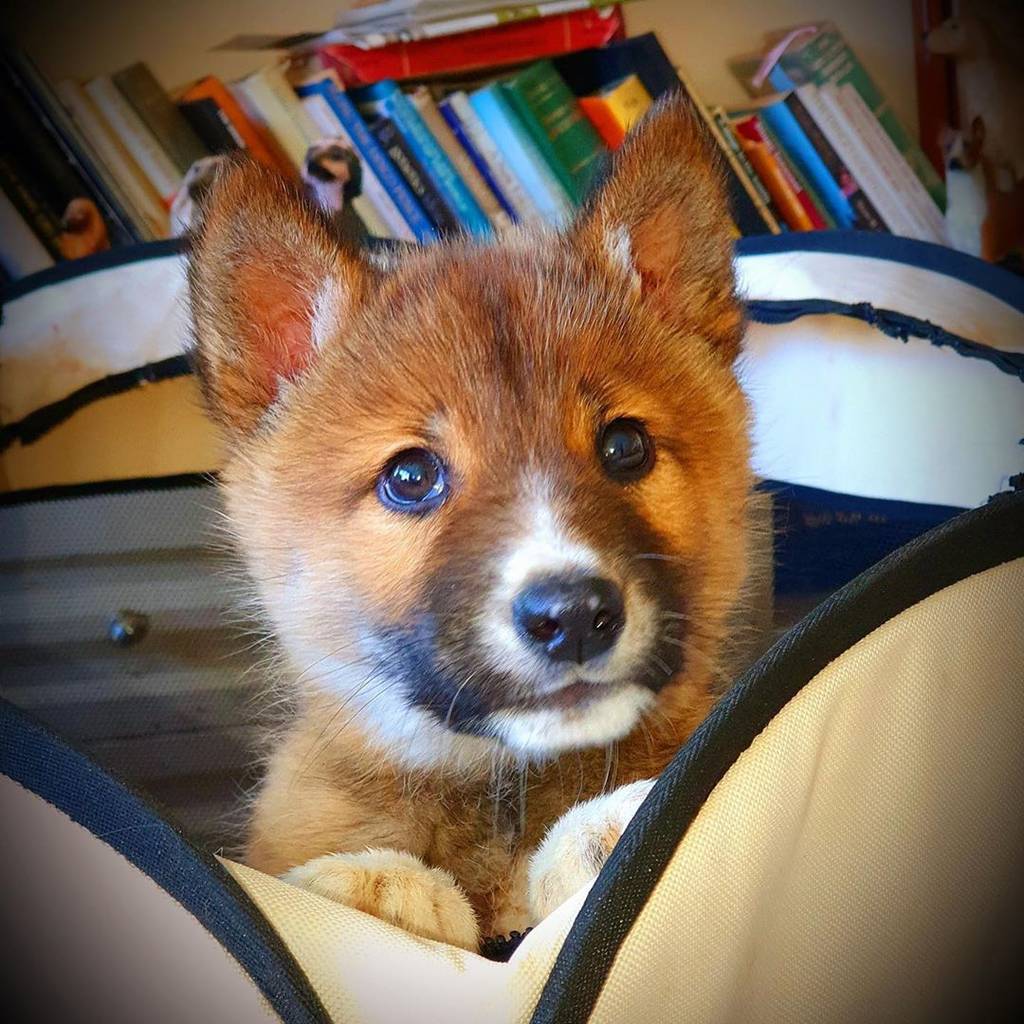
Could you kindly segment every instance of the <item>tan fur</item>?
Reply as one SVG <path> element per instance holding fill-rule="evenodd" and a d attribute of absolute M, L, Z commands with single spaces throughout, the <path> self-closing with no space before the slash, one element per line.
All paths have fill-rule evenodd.
<path fill-rule="evenodd" d="M 328 854 L 396 850 L 453 874 L 487 935 L 532 924 L 526 889 L 529 858 L 557 819 L 580 800 L 658 774 L 707 712 L 748 570 L 751 496 L 746 406 L 731 368 L 744 326 L 734 287 L 728 214 L 711 147 L 682 100 L 660 105 L 618 153 L 611 177 L 563 235 L 523 233 L 489 246 L 462 240 L 373 262 L 337 248 L 317 218 L 277 180 L 252 165 L 234 168 L 219 182 L 195 241 L 191 280 L 198 358 L 211 411 L 229 432 L 232 453 L 222 475 L 229 516 L 265 614 L 280 643 L 296 711 L 275 742 L 252 820 L 246 860 L 259 869 L 278 874 Z M 477 586 L 473 571 L 521 525 L 518 487 L 525 472 L 550 481 L 560 511 L 576 536 L 607 552 L 613 571 L 626 580 L 637 565 L 625 547 L 633 523 L 650 530 L 685 571 L 686 605 L 676 616 L 686 663 L 635 729 L 617 743 L 525 766 L 486 738 L 445 732 L 426 761 L 416 736 L 389 740 L 375 727 L 393 693 L 379 670 L 348 691 L 342 681 L 366 671 L 364 632 L 404 626 L 439 589 Z M 443 451 L 456 479 L 451 500 L 427 517 L 400 516 L 382 509 L 373 482 L 393 452 L 421 446 Z M 642 419 L 657 442 L 656 468 L 626 491 L 612 489 L 595 462 L 595 428 L 619 415 Z M 465 923 L 425 928 L 364 898 L 367 887 L 394 892 L 393 871 L 367 882 L 363 865 L 341 859 L 292 876 L 422 933 L 463 942 Z M 336 329 L 318 354 L 302 341 L 313 331 L 315 297 L 326 280 L 335 290 Z M 629 498 L 618 519 L 607 508 Z"/>

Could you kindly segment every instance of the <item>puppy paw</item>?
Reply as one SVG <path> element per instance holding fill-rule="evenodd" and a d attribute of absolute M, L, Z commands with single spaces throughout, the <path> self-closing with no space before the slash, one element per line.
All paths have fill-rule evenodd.
<path fill-rule="evenodd" d="M 284 881 L 377 917 L 413 934 L 473 951 L 477 950 L 479 941 L 477 921 L 468 900 L 448 871 L 428 866 L 412 854 L 388 849 L 372 849 L 359 853 L 342 853 L 320 856 L 288 871 L 281 876 Z"/>
<path fill-rule="evenodd" d="M 573 807 L 555 822 L 530 860 L 529 871 L 529 904 L 535 921 L 542 920 L 567 899 L 592 882 L 601 869 L 625 828 L 654 784 L 652 780 L 643 780 L 622 787 Z"/>

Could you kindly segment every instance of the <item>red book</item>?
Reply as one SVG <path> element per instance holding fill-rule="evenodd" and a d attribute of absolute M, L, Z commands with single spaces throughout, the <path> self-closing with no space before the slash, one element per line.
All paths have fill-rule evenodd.
<path fill-rule="evenodd" d="M 340 44 L 328 44 L 319 51 L 325 65 L 337 71 L 346 84 L 353 87 L 390 79 L 398 80 L 425 77 L 436 74 L 464 72 L 520 63 L 602 45 L 625 36 L 621 9 L 615 7 L 608 10 L 585 9 L 565 14 L 520 21 L 443 37 L 395 43 L 372 49 Z"/>

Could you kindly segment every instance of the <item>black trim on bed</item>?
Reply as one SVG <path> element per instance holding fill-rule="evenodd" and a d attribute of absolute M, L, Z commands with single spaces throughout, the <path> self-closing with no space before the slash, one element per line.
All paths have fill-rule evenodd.
<path fill-rule="evenodd" d="M 101 378 L 77 389 L 58 401 L 45 405 L 13 423 L 0 427 L 0 453 L 16 441 L 24 445 L 30 444 L 73 416 L 79 410 L 95 401 L 127 391 L 143 383 L 155 383 L 192 374 L 192 369 L 186 355 L 171 357 Z"/>
<path fill-rule="evenodd" d="M 586 899 L 555 962 L 532 1018 L 532 1024 L 581 1024 L 590 1017 L 618 951 L 688 829 L 717 783 L 771 720 L 825 666 L 879 626 L 947 586 L 1024 555 L 1024 492 L 996 495 L 987 506 L 962 514 L 899 549 L 830 597 L 778 641 L 721 700 L 667 768 L 624 833 Z"/>
<path fill-rule="evenodd" d="M 210 486 L 217 482 L 217 474 L 212 472 L 190 472 L 162 476 L 126 478 L 47 486 L 0 493 L 0 508 L 42 502 L 65 501 L 102 495 L 111 495 Z"/>
<path fill-rule="evenodd" d="M 330 1018 L 301 967 L 245 891 L 214 857 L 195 846 L 149 803 L 57 737 L 26 713 L 0 698 L 0 772 L 48 802 L 110 846 L 159 885 L 200 922 L 242 966 L 283 1021 L 296 1024 L 328 1024 Z"/>

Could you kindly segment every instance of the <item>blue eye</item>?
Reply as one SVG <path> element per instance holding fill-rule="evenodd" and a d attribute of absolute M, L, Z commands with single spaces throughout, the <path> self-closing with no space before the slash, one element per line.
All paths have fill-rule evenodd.
<path fill-rule="evenodd" d="M 443 464 L 435 454 L 425 449 L 409 449 L 394 456 L 386 465 L 378 481 L 377 492 L 382 504 L 399 511 L 421 513 L 437 508 L 445 499 L 449 489 Z"/>
<path fill-rule="evenodd" d="M 613 478 L 624 481 L 634 480 L 646 474 L 652 467 L 654 458 L 653 443 L 642 424 L 635 420 L 620 418 L 609 423 L 602 431 L 598 440 L 598 453 L 606 473 Z"/>

